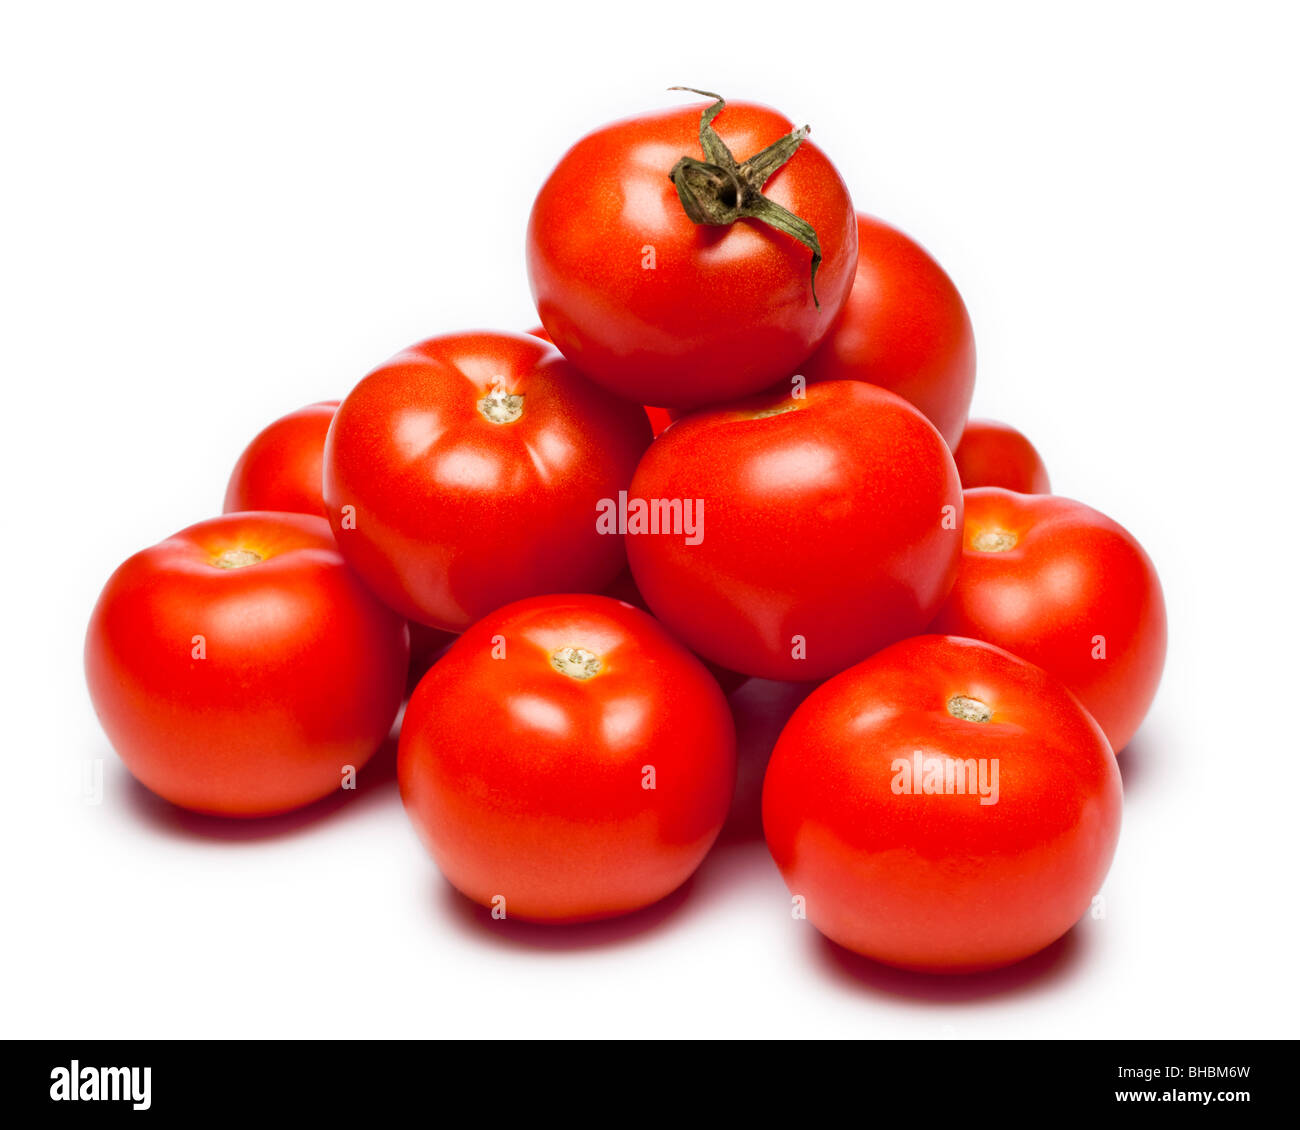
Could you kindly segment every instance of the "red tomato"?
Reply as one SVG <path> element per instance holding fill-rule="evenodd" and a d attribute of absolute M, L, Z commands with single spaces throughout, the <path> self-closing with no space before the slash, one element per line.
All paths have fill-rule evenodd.
<path fill-rule="evenodd" d="M 967 490 L 963 559 L 953 590 L 934 622 L 934 630 L 988 640 L 1044 668 L 1067 685 L 1093 714 L 1117 752 L 1127 744 L 1147 712 L 1158 687 L 1166 651 L 1166 612 L 1160 584 L 1152 561 L 1131 534 L 1104 515 L 1075 501 L 1048 495 L 1024 495 L 997 488 Z"/>
<path fill-rule="evenodd" d="M 858 214 L 858 265 L 852 291 L 829 337 L 800 370 L 810 381 L 854 379 L 885 387 L 907 399 L 932 421 L 952 448 L 960 439 L 970 406 L 976 373 L 975 343 L 970 319 L 960 293 L 938 263 L 909 236 L 870 216 Z"/>
<path fill-rule="evenodd" d="M 667 409 L 651 406 L 645 406 L 645 411 L 655 437 L 672 423 L 675 417 Z M 527 331 L 531 335 L 550 343 L 550 338 L 542 327 L 536 327 Z"/>
<path fill-rule="evenodd" d="M 809 141 L 798 145 L 789 120 L 772 109 L 733 101 L 704 130 L 744 163 L 776 142 L 795 151 L 761 188 L 768 205 L 746 178 L 768 162 L 741 166 L 739 174 L 722 168 L 729 159 L 719 150 L 708 183 L 718 186 L 718 197 L 706 203 L 717 223 L 693 223 L 678 194 L 692 194 L 702 149 L 702 107 L 697 104 L 639 116 L 597 129 L 568 150 L 542 188 L 532 210 L 527 237 L 528 270 L 539 315 L 555 345 L 586 375 L 627 398 L 658 406 L 691 407 L 753 393 L 792 374 L 823 338 L 849 293 L 856 259 L 856 226 L 847 187 L 827 157 Z M 796 238 L 751 217 L 754 211 L 777 205 L 814 228 L 822 256 L 815 277 L 816 305 L 810 279 L 811 251 Z M 735 208 L 741 197 L 746 204 L 743 216 Z"/>
<path fill-rule="evenodd" d="M 492 609 L 525 595 L 569 590 L 599 590 L 616 576 L 626 561 L 620 537 L 602 536 L 596 528 L 597 503 L 626 489 L 638 458 L 652 438 L 644 412 L 582 379 L 553 347 L 525 334 L 472 333 L 434 338 L 406 350 L 365 378 L 344 401 L 329 432 L 325 453 L 324 495 L 331 522 L 345 558 L 383 600 L 413 620 L 457 632 Z"/>
<path fill-rule="evenodd" d="M 445 877 L 470 899 L 522 919 L 571 922 L 608 917 L 645 907 L 671 893 L 691 875 L 714 842 L 728 811 L 735 775 L 734 729 L 724 696 L 705 668 L 647 614 L 609 598 L 584 595 L 534 597 L 499 609 L 469 629 L 423 679 L 409 703 L 400 738 L 397 773 L 407 811 Z"/>
<path fill-rule="evenodd" d="M 199 523 L 128 559 L 109 579 L 94 610 L 86 638 L 85 663 L 91 698 L 108 738 L 131 772 L 152 791 L 183 808 L 227 816 L 265 816 L 305 805 L 341 787 L 349 766 L 359 770 L 386 738 L 402 697 L 408 654 L 406 623 L 372 596 L 343 562 L 324 519 L 291 513 L 242 512 Z"/>
<path fill-rule="evenodd" d="M 322 461 L 325 438 L 339 402 L 335 400 L 315 403 L 279 418 L 260 432 L 241 455 L 230 477 L 223 509 L 225 513 L 256 510 L 282 511 L 326 516 L 322 495 Z"/>
<path fill-rule="evenodd" d="M 809 385 L 803 398 L 773 393 L 684 417 L 655 441 L 636 470 L 628 511 L 628 556 L 637 585 L 652 611 L 693 650 L 726 668 L 771 679 L 808 682 L 829 676 L 901 637 L 923 630 L 948 592 L 959 560 L 962 498 L 956 468 L 940 435 L 921 414 L 896 395 L 858 381 Z M 675 504 L 683 520 L 677 533 L 638 533 L 631 508 L 639 500 L 658 513 Z M 703 518 L 694 534 L 687 528 L 686 517 Z"/>
<path fill-rule="evenodd" d="M 1023 959 L 1058 939 L 1084 914 L 1107 873 L 1119 834 L 1122 786 L 1114 757 L 1101 731 L 1064 686 L 1038 668 L 988 644 L 953 637 L 923 636 L 898 643 L 824 684 L 799 707 L 782 733 L 768 767 L 763 792 L 763 821 L 769 848 L 792 894 L 804 898 L 807 917 L 821 933 L 856 953 L 896 966 L 921 971 L 959 973 L 994 968 Z"/>
<path fill-rule="evenodd" d="M 1041 457 L 1027 437 L 1008 425 L 993 420 L 973 419 L 968 422 L 954 456 L 964 488 L 999 487 L 1026 494 L 1050 494 L 1049 476 Z"/>

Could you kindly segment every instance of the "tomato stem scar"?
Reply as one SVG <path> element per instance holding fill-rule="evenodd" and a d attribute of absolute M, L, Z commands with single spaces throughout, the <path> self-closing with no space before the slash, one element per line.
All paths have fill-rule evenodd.
<path fill-rule="evenodd" d="M 787 402 L 767 407 L 750 414 L 749 419 L 761 419 L 768 418 L 787 413 L 792 412 L 797 410 L 797 405 Z"/>
<path fill-rule="evenodd" d="M 214 567 L 222 569 L 231 569 L 242 568 L 259 563 L 264 560 L 261 555 L 253 551 L 245 549 L 230 549 L 213 558 L 211 563 Z"/>
<path fill-rule="evenodd" d="M 977 699 L 962 695 L 954 695 L 948 699 L 946 706 L 950 715 L 962 720 L 980 723 L 988 723 L 992 717 L 992 712 L 988 705 Z"/>
<path fill-rule="evenodd" d="M 602 665 L 600 657 L 594 653 L 580 647 L 564 647 L 551 654 L 551 664 L 555 670 L 569 677 L 582 681 L 588 680 L 600 672 Z"/>
<path fill-rule="evenodd" d="M 1004 552 L 1014 548 L 1018 540 L 1016 534 L 1004 529 L 997 528 L 978 531 L 971 540 L 972 547 L 978 551 L 991 553 Z"/>
<path fill-rule="evenodd" d="M 520 393 L 509 393 L 502 382 L 496 382 L 488 393 L 477 401 L 477 408 L 481 415 L 490 422 L 496 424 L 504 424 L 513 423 L 523 415 L 524 395 Z"/>

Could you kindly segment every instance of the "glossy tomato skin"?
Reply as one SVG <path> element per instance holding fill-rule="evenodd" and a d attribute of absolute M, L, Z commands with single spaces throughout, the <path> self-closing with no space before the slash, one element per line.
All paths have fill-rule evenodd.
<path fill-rule="evenodd" d="M 961 295 L 941 266 L 911 237 L 868 215 L 857 215 L 858 260 L 851 293 L 826 341 L 799 369 L 810 381 L 854 379 L 882 386 L 904 397 L 934 423 L 952 448 L 960 441 L 971 403 L 976 371 L 975 341 L 970 318 Z"/>
<path fill-rule="evenodd" d="M 1122 788 L 1115 758 L 1099 727 L 1062 684 L 1036 667 L 990 645 L 954 637 L 922 636 L 900 642 L 828 681 L 800 705 L 778 739 L 764 782 L 763 819 L 768 846 L 792 894 L 803 896 L 809 920 L 827 937 L 858 954 L 905 969 L 945 973 L 973 972 L 1010 964 L 1037 952 L 1064 934 L 1085 912 L 1107 873 L 1119 835 Z M 964 794 L 941 784 L 948 762 L 975 762 Z M 948 703 L 960 697 L 989 708 L 988 721 L 951 712 Z M 927 793 L 926 774 L 940 766 Z M 911 772 L 921 754 L 919 781 Z"/>
<path fill-rule="evenodd" d="M 279 418 L 260 432 L 241 455 L 229 479 L 223 509 L 224 513 L 257 510 L 282 511 L 326 516 L 322 493 L 322 464 L 325 439 L 339 400 L 317 402 Z"/>
<path fill-rule="evenodd" d="M 734 730 L 725 699 L 708 671 L 649 616 L 621 602 L 600 596 L 562 595 L 531 598 L 498 610 L 467 630 L 421 682 L 407 708 L 399 746 L 398 777 L 406 810 L 445 877 L 463 894 L 486 907 L 502 896 L 507 918 L 574 923 L 626 913 L 658 901 L 681 885 L 702 861 L 726 818 L 735 778 Z M 585 673 L 593 656 L 600 668 L 586 679 L 557 668 L 568 656 Z"/>
<path fill-rule="evenodd" d="M 997 487 L 1028 494 L 1050 494 L 1050 479 L 1042 458 L 1029 439 L 1016 429 L 997 421 L 974 418 L 968 422 L 954 456 L 964 488 Z"/>
<path fill-rule="evenodd" d="M 817 309 L 810 285 L 811 252 L 795 239 L 748 218 L 727 227 L 697 226 L 685 214 L 668 175 L 680 156 L 703 157 L 698 137 L 703 104 L 695 103 L 614 123 L 588 134 L 566 153 L 541 189 L 533 208 L 526 237 L 528 270 L 538 313 L 552 341 L 587 376 L 629 399 L 661 407 L 692 407 L 743 396 L 789 377 L 826 334 L 852 287 L 857 231 L 848 190 L 832 163 L 812 142 L 805 142 L 765 185 L 764 194 L 813 225 L 824 257 L 816 277 Z M 729 101 L 712 125 L 740 162 L 792 131 L 791 121 L 773 110 L 749 103 Z"/>
<path fill-rule="evenodd" d="M 110 742 L 131 772 L 149 789 L 177 805 L 200 812 L 240 818 L 271 815 L 311 803 L 342 786 L 346 765 L 359 769 L 385 740 L 402 698 L 408 655 L 407 628 L 403 620 L 373 597 L 341 559 L 324 518 L 279 512 L 240 512 L 197 524 L 128 559 L 108 581 L 92 614 L 84 650 L 90 696 Z M 232 553 L 256 554 L 260 560 L 222 567 Z"/>
<path fill-rule="evenodd" d="M 1075 693 L 1098 721 L 1116 751 L 1123 749 L 1144 719 L 1158 688 L 1166 654 L 1167 624 L 1164 598 L 1155 567 L 1136 539 L 1118 523 L 1081 503 L 1052 495 L 1025 495 L 997 488 L 967 490 L 962 564 L 951 593 L 933 623 L 933 630 L 984 639 L 1048 670 Z"/>
<path fill-rule="evenodd" d="M 644 412 L 583 379 L 553 347 L 530 335 L 482 332 L 432 338 L 405 351 L 364 378 L 340 406 L 326 442 L 323 496 L 343 554 L 379 597 L 412 620 L 455 633 L 501 604 L 539 592 L 599 590 L 616 576 L 626 561 L 620 539 L 596 530 L 597 503 L 627 488 L 639 456 L 653 438 Z"/>
<path fill-rule="evenodd" d="M 893 641 L 924 629 L 949 591 L 960 555 L 961 493 L 955 465 L 940 435 L 918 411 L 892 392 L 847 380 L 809 386 L 803 399 L 772 392 L 682 418 L 656 440 L 638 467 L 629 497 L 648 500 L 703 500 L 703 522 L 697 545 L 683 536 L 627 533 L 628 556 L 637 587 L 656 616 L 693 650 L 724 667 L 753 676 L 785 681 L 815 681 L 832 675 Z"/>

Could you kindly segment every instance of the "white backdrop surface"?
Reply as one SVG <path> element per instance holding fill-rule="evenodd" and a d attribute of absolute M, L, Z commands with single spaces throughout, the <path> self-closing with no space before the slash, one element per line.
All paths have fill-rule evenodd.
<path fill-rule="evenodd" d="M 3 575 L 4 788 L 0 790 L 0 1036 L 1295 1036 L 1297 839 L 1295 434 L 1300 245 L 1295 8 L 1282 4 L 747 4 L 705 35 L 690 30 L 694 6 L 542 4 L 8 4 L 0 15 L 0 457 L 5 485 Z M 179 813 L 136 787 L 106 746 L 83 688 L 81 637 L 99 586 L 126 555 L 220 509 L 226 476 L 244 443 L 276 415 L 345 392 L 373 365 L 422 336 L 469 327 L 523 328 L 535 323 L 523 267 L 523 230 L 533 194 L 566 145 L 602 121 L 675 102 L 674 82 L 771 103 L 812 128 L 850 183 L 857 205 L 911 232 L 945 264 L 970 306 L 980 352 L 975 414 L 1005 419 L 1032 436 L 1058 490 L 1107 512 L 1139 535 L 1160 568 L 1170 612 L 1170 658 L 1155 710 L 1121 761 L 1126 790 L 1124 829 L 1098 919 L 1088 918 L 1048 953 L 1002 974 L 948 981 L 897 974 L 848 957 L 796 920 L 760 838 L 730 837 L 678 897 L 627 922 L 556 931 L 486 922 L 441 882 L 382 774 L 348 801 L 258 825 L 227 825 Z M 104 802 L 83 803 L 80 775 L 104 758 Z M 764 23 L 784 11 L 793 31 Z"/>

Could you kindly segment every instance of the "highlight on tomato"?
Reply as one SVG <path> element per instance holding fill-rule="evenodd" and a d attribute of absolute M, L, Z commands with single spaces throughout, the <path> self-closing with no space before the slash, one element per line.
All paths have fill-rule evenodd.
<path fill-rule="evenodd" d="M 1066 687 L 1045 671 L 999 648 L 974 640 L 930 635 L 892 645 L 819 687 L 797 708 L 778 740 L 763 783 L 763 821 L 768 847 L 792 895 L 820 933 L 857 954 L 897 967 L 933 973 L 972 973 L 1014 963 L 1055 942 L 1085 914 L 1107 874 L 1117 842 L 1121 816 L 1121 782 L 1115 758 L 1099 726 Z"/>
<path fill-rule="evenodd" d="M 790 376 L 826 335 L 849 294 L 857 256 L 857 227 L 847 187 L 828 157 L 783 115 L 769 108 L 694 90 L 710 102 L 647 113 L 602 127 L 582 138 L 563 156 L 537 195 L 527 229 L 527 265 L 538 314 L 551 340 L 583 374 L 626 398 L 657 407 L 689 408 L 745 396 Z"/>
<path fill-rule="evenodd" d="M 324 518 L 280 512 L 240 512 L 198 523 L 131 557 L 110 577 L 92 613 L 85 644 L 85 667 L 91 699 L 110 743 L 134 776 L 154 793 L 179 806 L 204 813 L 238 817 L 268 816 L 305 805 L 349 784 L 386 738 L 403 696 L 408 659 L 407 623 L 377 600 L 344 563 Z"/>
<path fill-rule="evenodd" d="M 651 616 L 618 600 L 589 594 L 533 597 L 498 609 L 468 629 L 420 682 L 406 710 L 398 752 L 398 780 L 408 814 L 445 878 L 463 894 L 501 916 L 548 922 L 586 921 L 628 913 L 664 898 L 686 881 L 702 861 L 726 819 L 736 774 L 734 731 L 726 700 L 712 675 Z"/>

